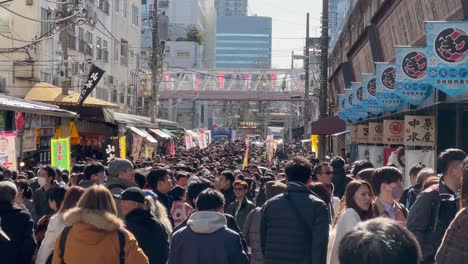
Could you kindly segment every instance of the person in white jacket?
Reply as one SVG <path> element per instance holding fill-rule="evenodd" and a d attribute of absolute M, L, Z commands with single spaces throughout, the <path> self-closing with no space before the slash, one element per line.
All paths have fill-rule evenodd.
<path fill-rule="evenodd" d="M 340 211 L 335 219 L 334 228 L 331 232 L 334 232 L 335 236 L 329 243 L 329 249 L 328 264 L 339 264 L 339 260 L 338 256 L 339 252 L 339 245 L 342 239 L 347 233 L 351 232 L 358 223 L 372 218 L 373 214 L 373 206 L 374 196 L 370 184 L 367 182 L 359 180 L 354 180 L 347 185 L 344 196 L 344 206 L 341 207 Z"/>
<path fill-rule="evenodd" d="M 36 259 L 36 264 L 44 264 L 48 263 L 48 259 L 52 260 L 52 256 L 56 240 L 58 236 L 62 233 L 63 229 L 67 226 L 63 218 L 64 213 L 68 210 L 76 206 L 77 203 L 85 191 L 85 189 L 78 186 L 74 186 L 67 190 L 65 195 L 64 200 L 61 205 L 59 210 L 50 219 L 44 239 L 41 244 Z"/>

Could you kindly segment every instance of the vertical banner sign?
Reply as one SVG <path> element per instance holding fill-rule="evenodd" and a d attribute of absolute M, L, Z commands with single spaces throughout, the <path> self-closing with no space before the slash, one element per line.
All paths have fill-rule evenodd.
<path fill-rule="evenodd" d="M 203 149 L 207 147 L 207 145 L 205 133 L 204 131 L 200 131 L 199 134 L 199 145 L 200 149 Z"/>
<path fill-rule="evenodd" d="M 176 150 L 175 152 L 175 147 L 174 140 L 173 142 L 172 140 L 167 143 L 167 148 L 168 152 L 171 156 L 175 156 Z"/>
<path fill-rule="evenodd" d="M 36 140 L 36 131 L 32 129 L 28 130 L 24 130 L 23 137 L 23 147 L 22 151 L 25 152 L 35 151 L 37 149 Z"/>
<path fill-rule="evenodd" d="M 366 144 L 368 143 L 369 133 L 369 126 L 367 125 L 358 125 L 358 142 L 362 144 Z"/>
<path fill-rule="evenodd" d="M 191 134 L 189 133 L 185 133 L 185 141 L 186 149 L 188 150 L 192 148 L 193 146 L 193 139 Z"/>
<path fill-rule="evenodd" d="M 352 95 L 351 93 L 352 97 L 353 106 L 356 110 L 358 113 L 360 117 L 360 119 L 364 119 L 368 117 L 368 113 L 364 107 L 363 102 L 363 88 L 362 83 L 357 82 L 353 82 L 352 85 L 352 91 L 353 89 Z"/>
<path fill-rule="evenodd" d="M 427 79 L 429 84 L 447 94 L 451 96 L 457 96 L 467 90 L 468 78 L 468 21 L 452 21 L 448 22 L 426 22 L 427 54 L 429 59 L 428 70 L 428 75 Z"/>
<path fill-rule="evenodd" d="M 105 71 L 98 67 L 93 64 L 92 63 L 91 69 L 89 73 L 88 78 L 83 88 L 80 93 L 80 96 L 78 102 L 77 113 L 78 115 L 85 100 L 96 86 L 102 77 L 104 75 Z"/>
<path fill-rule="evenodd" d="M 247 167 L 249 163 L 249 149 L 250 143 L 249 136 L 246 136 L 245 141 L 246 148 L 245 150 L 243 162 L 243 168 Z"/>
<path fill-rule="evenodd" d="M 224 90 L 224 84 L 225 80 L 224 73 L 220 72 L 219 74 L 218 72 L 217 79 L 218 89 L 222 91 Z"/>
<path fill-rule="evenodd" d="M 153 146 L 145 145 L 145 158 L 148 159 L 152 158 L 152 153 L 154 152 L 154 148 Z"/>
<path fill-rule="evenodd" d="M 25 124 L 25 121 L 23 113 L 19 112 L 15 112 L 15 123 L 16 131 L 17 133 L 21 132 L 24 128 Z"/>
<path fill-rule="evenodd" d="M 396 47 L 396 88 L 395 93 L 404 101 L 413 105 L 418 105 L 430 96 L 433 88 L 427 84 L 426 71 L 427 73 L 427 64 L 426 47 Z"/>
<path fill-rule="evenodd" d="M 319 153 L 317 152 L 319 151 L 318 144 L 318 135 L 311 135 L 311 144 L 313 152 Z"/>
<path fill-rule="evenodd" d="M 271 73 L 270 76 L 270 82 L 271 90 L 273 91 L 277 90 L 275 89 L 276 87 L 276 81 L 277 77 L 276 73 Z"/>
<path fill-rule="evenodd" d="M 138 160 L 140 156 L 141 149 L 143 142 L 143 137 L 142 137 L 138 135 L 134 134 L 133 136 L 132 151 L 132 158 L 133 156 L 134 160 Z"/>
<path fill-rule="evenodd" d="M 274 140 L 273 135 L 267 135 L 267 152 L 268 160 L 269 164 L 271 164 L 273 159 L 274 153 Z"/>
<path fill-rule="evenodd" d="M 385 108 L 381 105 L 377 103 L 376 90 L 377 92 L 376 84 L 377 86 L 377 79 L 375 75 L 369 74 L 362 74 L 363 96 L 363 104 L 367 111 L 374 115 L 382 114 L 385 110 Z"/>
<path fill-rule="evenodd" d="M 350 131 L 350 139 L 351 143 L 357 143 L 358 141 L 358 129 L 357 125 L 352 125 L 354 126 L 348 126 L 348 130 Z"/>
<path fill-rule="evenodd" d="M 404 121 L 400 120 L 384 120 L 383 123 L 383 144 L 390 145 L 403 145 L 404 139 Z"/>
<path fill-rule="evenodd" d="M 353 122 L 355 122 L 359 120 L 360 119 L 360 115 L 359 114 L 355 108 L 353 104 L 353 94 L 352 96 L 353 91 L 350 89 L 345 89 L 345 113 L 349 120 L 350 120 Z"/>
<path fill-rule="evenodd" d="M 17 170 L 16 157 L 16 133 L 14 132 L 0 132 L 0 167 L 3 167 L 9 170 Z"/>
<path fill-rule="evenodd" d="M 346 122 L 349 122 L 348 117 L 345 111 L 345 107 L 346 101 L 345 95 L 341 94 L 343 95 L 338 95 L 338 105 L 339 103 L 338 117 L 342 120 Z"/>
<path fill-rule="evenodd" d="M 383 127 L 382 123 L 372 122 L 370 122 L 369 125 L 369 138 L 368 143 L 371 144 L 382 144 L 383 138 Z"/>
<path fill-rule="evenodd" d="M 127 153 L 126 148 L 127 150 L 126 145 L 126 138 L 127 137 L 123 136 L 119 138 L 119 146 L 120 154 L 120 158 L 124 158 L 125 160 L 126 156 L 126 151 Z"/>
<path fill-rule="evenodd" d="M 404 145 L 410 147 L 416 146 L 429 147 L 434 147 L 435 143 L 435 120 L 434 116 L 414 116 L 406 115 L 404 123 Z"/>
<path fill-rule="evenodd" d="M 104 163 L 106 164 L 110 163 L 111 160 L 119 156 L 120 152 L 120 139 L 117 137 L 113 137 L 109 138 L 106 138 L 102 143 L 101 147 L 103 151 L 104 154 L 105 152 L 105 158 Z"/>
<path fill-rule="evenodd" d="M 71 164 L 71 160 L 70 139 L 68 138 L 61 138 L 57 139 L 51 139 L 51 166 L 54 167 L 58 168 L 62 170 L 69 170 L 70 172 Z"/>
<path fill-rule="evenodd" d="M 383 106 L 386 111 L 394 111 L 399 109 L 403 105 L 403 101 L 395 93 L 395 79 L 396 69 L 394 64 L 384 63 L 377 62 L 379 63 L 375 63 L 376 70 L 377 86 L 377 103 L 382 106 Z"/>

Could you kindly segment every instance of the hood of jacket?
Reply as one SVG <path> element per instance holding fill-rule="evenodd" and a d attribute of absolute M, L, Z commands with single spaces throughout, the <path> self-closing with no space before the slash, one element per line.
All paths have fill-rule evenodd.
<path fill-rule="evenodd" d="M 81 235 L 77 238 L 82 242 L 88 244 L 97 244 L 106 237 L 105 233 L 109 233 L 116 230 L 124 228 L 124 223 L 117 216 L 110 213 L 95 210 L 79 208 L 74 208 L 67 211 L 64 215 L 64 220 L 68 225 L 72 225 L 72 229 L 76 229 L 78 234 Z"/>
<path fill-rule="evenodd" d="M 227 221 L 224 215 L 217 212 L 209 211 L 203 211 L 199 212 L 196 212 L 190 215 L 187 225 L 196 233 L 207 234 L 213 233 L 223 228 L 227 225 Z"/>
<path fill-rule="evenodd" d="M 154 216 L 149 210 L 141 209 L 136 209 L 132 211 L 125 217 L 125 220 L 128 224 L 129 222 L 136 223 L 150 223 L 155 220 L 158 221 Z"/>

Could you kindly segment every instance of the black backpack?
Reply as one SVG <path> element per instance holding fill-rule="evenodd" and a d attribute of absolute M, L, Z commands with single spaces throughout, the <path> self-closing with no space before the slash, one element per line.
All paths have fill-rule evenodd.
<path fill-rule="evenodd" d="M 66 226 L 62 232 L 60 239 L 60 262 L 61 264 L 65 264 L 64 260 L 65 246 L 67 237 L 72 226 Z M 119 229 L 118 232 L 120 251 L 119 255 L 120 263 L 120 264 L 124 264 L 125 260 L 125 253 L 124 249 L 126 241 L 124 231 L 121 229 Z"/>
<path fill-rule="evenodd" d="M 439 183 L 430 187 L 433 191 L 432 206 L 431 215 L 430 230 L 433 234 L 435 239 L 433 242 L 434 246 L 438 248 L 445 233 L 448 227 L 454 218 L 458 210 L 458 205 L 459 197 L 451 194 L 439 192 Z"/>

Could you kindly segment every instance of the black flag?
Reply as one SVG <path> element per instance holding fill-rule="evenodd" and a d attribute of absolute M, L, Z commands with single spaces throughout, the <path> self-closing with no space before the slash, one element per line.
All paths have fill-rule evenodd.
<path fill-rule="evenodd" d="M 88 78 L 82 90 L 81 91 L 78 103 L 77 112 L 78 115 L 85 100 L 96 86 L 104 74 L 106 72 L 93 64 L 89 73 Z"/>

